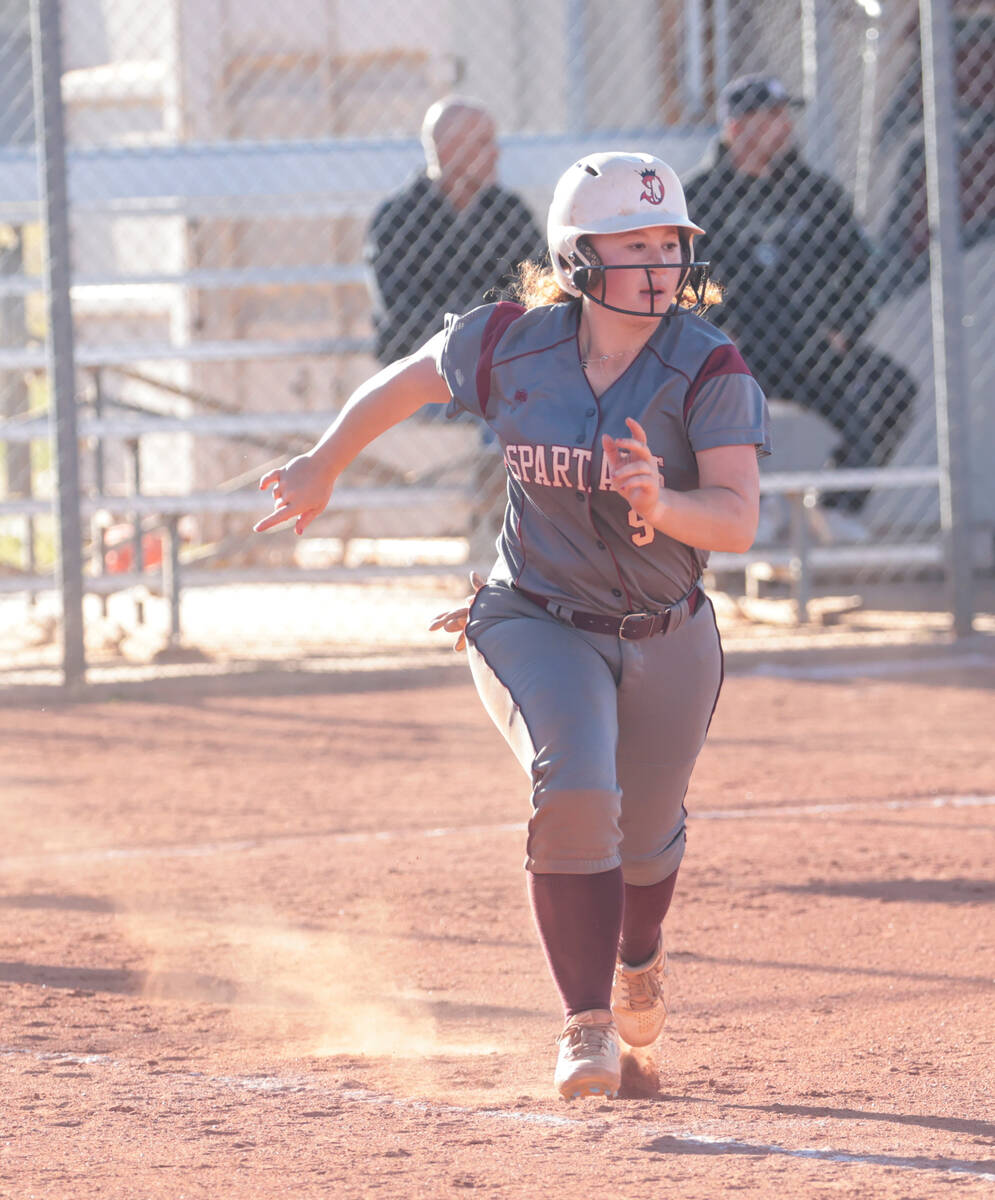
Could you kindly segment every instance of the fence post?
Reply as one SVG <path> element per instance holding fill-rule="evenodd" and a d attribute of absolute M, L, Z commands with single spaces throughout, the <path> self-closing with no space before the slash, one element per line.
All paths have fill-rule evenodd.
<path fill-rule="evenodd" d="M 940 511 L 951 609 L 958 638 L 971 633 L 973 618 L 968 436 L 968 382 L 964 368 L 961 295 L 962 265 L 958 130 L 954 89 L 952 20 L 949 0 L 920 0 L 920 12 L 927 202 L 930 242 L 930 295 L 938 449 Z"/>
<path fill-rule="evenodd" d="M 132 515 L 132 568 L 140 577 L 144 572 L 143 518 L 140 510 L 136 509 Z M 126 441 L 131 465 L 132 494 L 136 497 L 141 496 L 142 490 L 141 459 L 141 439 L 137 436 Z M 139 589 L 135 598 L 135 616 L 137 625 L 143 625 L 145 621 L 145 606 Z"/>
<path fill-rule="evenodd" d="M 45 252 L 44 277 L 47 323 L 46 353 L 50 398 L 50 414 L 56 457 L 58 575 L 62 602 L 63 680 L 66 689 L 84 683 L 86 670 L 83 615 L 83 575 L 73 331 L 70 291 L 71 274 L 65 144 L 61 90 L 62 68 L 60 16 L 61 0 L 31 0 L 32 53 L 39 184 L 45 223 Z"/>
<path fill-rule="evenodd" d="M 830 174 L 838 174 L 840 166 L 836 159 L 837 147 L 835 119 L 832 103 L 835 81 L 834 42 L 831 5 L 824 0 L 801 0 L 800 10 L 801 20 L 803 91 L 805 102 L 806 157 L 817 168 Z"/>
<path fill-rule="evenodd" d="M 567 0 L 564 11 L 566 62 L 566 122 L 568 131 L 576 135 L 588 132 L 588 92 L 589 82 L 586 59 L 588 5 L 587 0 Z"/>
<path fill-rule="evenodd" d="M 98 576 L 106 575 L 106 524 L 104 514 L 98 512 L 91 520 L 90 529 L 93 548 L 92 557 L 93 569 Z M 94 440 L 94 487 L 97 496 L 103 496 L 105 492 L 105 447 L 103 435 L 98 433 Z M 93 407 L 95 417 L 99 420 L 104 416 L 103 391 L 103 369 L 98 366 L 93 373 Z M 109 611 L 109 598 L 106 592 L 100 594 L 101 614 L 106 618 Z"/>
<path fill-rule="evenodd" d="M 168 604 L 169 620 L 168 649 L 172 650 L 179 649 L 181 642 L 180 609 L 181 600 L 179 515 L 170 513 L 166 521 L 166 543 L 161 563 L 163 595 Z"/>

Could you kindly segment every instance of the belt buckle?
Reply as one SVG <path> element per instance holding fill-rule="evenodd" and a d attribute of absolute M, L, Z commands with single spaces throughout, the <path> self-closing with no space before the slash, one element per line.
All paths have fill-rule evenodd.
<path fill-rule="evenodd" d="M 651 635 L 653 631 L 653 624 L 656 614 L 645 612 L 626 614 L 621 621 L 619 629 L 619 637 L 624 640 L 639 640 Z"/>

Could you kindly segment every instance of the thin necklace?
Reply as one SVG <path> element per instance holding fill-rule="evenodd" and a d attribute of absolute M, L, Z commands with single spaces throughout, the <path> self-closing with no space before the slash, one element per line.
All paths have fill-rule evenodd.
<path fill-rule="evenodd" d="M 613 354 L 603 354 L 594 359 L 588 358 L 584 358 L 580 359 L 582 368 L 587 369 L 593 363 L 603 363 L 610 360 L 622 357 L 631 351 L 624 350 Z"/>

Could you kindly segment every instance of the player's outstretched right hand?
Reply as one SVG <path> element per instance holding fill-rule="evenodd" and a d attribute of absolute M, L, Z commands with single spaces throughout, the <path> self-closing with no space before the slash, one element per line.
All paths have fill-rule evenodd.
<path fill-rule="evenodd" d="M 261 478 L 259 486 L 262 491 L 272 487 L 273 511 L 254 525 L 254 532 L 262 532 L 293 519 L 295 531 L 299 535 L 325 509 L 331 496 L 334 481 L 329 479 L 310 455 L 304 454 L 293 459 L 283 467 L 269 472 Z"/>

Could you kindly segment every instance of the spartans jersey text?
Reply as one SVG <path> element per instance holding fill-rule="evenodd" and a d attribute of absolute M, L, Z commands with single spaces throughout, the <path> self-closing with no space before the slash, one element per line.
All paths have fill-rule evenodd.
<path fill-rule="evenodd" d="M 587 492 L 591 492 L 591 474 L 592 450 L 562 445 L 536 445 L 525 443 L 514 443 L 506 446 L 504 456 L 506 467 L 513 477 L 522 483 L 556 488 L 560 487 Z M 610 475 L 607 457 L 602 457 L 598 491 L 611 491 Z M 661 470 L 665 464 L 660 456 L 654 456 Z"/>

